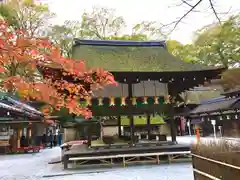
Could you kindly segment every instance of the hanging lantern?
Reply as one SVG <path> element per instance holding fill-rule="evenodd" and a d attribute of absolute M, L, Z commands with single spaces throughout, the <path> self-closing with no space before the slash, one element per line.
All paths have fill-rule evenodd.
<path fill-rule="evenodd" d="M 99 106 L 103 106 L 103 98 L 98 98 L 98 104 Z"/>
<path fill-rule="evenodd" d="M 166 95 L 165 97 L 164 95 L 164 102 L 165 104 L 169 104 L 170 102 L 170 95 Z"/>
<path fill-rule="evenodd" d="M 154 104 L 159 104 L 159 97 L 155 97 L 154 100 Z"/>
<path fill-rule="evenodd" d="M 143 104 L 148 104 L 148 100 L 147 102 L 148 98 L 147 97 L 143 97 Z"/>
<path fill-rule="evenodd" d="M 136 97 L 133 97 L 132 100 L 132 105 L 136 105 L 137 104 L 137 100 Z"/>
<path fill-rule="evenodd" d="M 112 97 L 110 99 L 110 104 L 108 105 L 112 106 L 115 106 L 115 99 L 116 98 Z"/>
<path fill-rule="evenodd" d="M 86 104 L 87 106 L 91 106 L 92 104 L 91 100 L 92 98 L 88 96 L 86 98 L 85 96 Z"/>
<path fill-rule="evenodd" d="M 125 97 L 121 97 L 121 106 L 126 106 L 126 98 Z"/>

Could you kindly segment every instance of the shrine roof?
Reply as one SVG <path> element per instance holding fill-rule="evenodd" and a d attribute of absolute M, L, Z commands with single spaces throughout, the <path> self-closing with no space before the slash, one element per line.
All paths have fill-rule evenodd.
<path fill-rule="evenodd" d="M 231 89 L 221 94 L 227 97 L 238 96 L 240 96 L 240 87 L 235 87 L 237 88 Z"/>
<path fill-rule="evenodd" d="M 232 110 L 240 108 L 240 98 L 226 99 L 224 98 L 220 99 L 220 98 L 213 101 L 205 102 L 205 103 L 200 105 L 193 110 L 188 114 L 192 115 L 195 114 L 208 113 L 224 111 L 228 110 Z"/>
<path fill-rule="evenodd" d="M 44 117 L 43 113 L 42 113 L 31 106 L 25 103 L 21 102 L 13 97 L 8 96 L 6 93 L 4 93 L 0 92 L 0 105 L 1 111 L 8 111 L 16 113 L 15 116 L 17 116 L 18 113 L 21 117 L 24 116 L 34 118 L 38 118 L 40 119 Z M 11 115 L 12 117 L 12 113 L 10 113 Z"/>
<path fill-rule="evenodd" d="M 216 69 L 216 68 L 205 66 L 198 64 L 188 63 L 174 56 L 168 52 L 165 41 L 148 41 L 144 42 L 136 41 L 125 41 L 103 40 L 87 40 L 75 39 L 75 43 L 73 47 L 73 59 L 79 59 L 84 60 L 88 67 L 93 68 L 102 68 L 108 71 L 115 72 L 161 72 L 184 71 L 197 71 L 209 69 Z"/>

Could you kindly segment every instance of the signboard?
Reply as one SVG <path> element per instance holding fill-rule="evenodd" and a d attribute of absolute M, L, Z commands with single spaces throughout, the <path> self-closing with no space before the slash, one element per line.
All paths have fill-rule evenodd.
<path fill-rule="evenodd" d="M 214 127 L 216 124 L 216 120 L 211 120 L 211 123 Z"/>

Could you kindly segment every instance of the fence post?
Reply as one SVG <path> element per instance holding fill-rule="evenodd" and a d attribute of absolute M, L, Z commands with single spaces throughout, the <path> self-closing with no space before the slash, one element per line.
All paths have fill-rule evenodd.
<path fill-rule="evenodd" d="M 197 143 L 201 142 L 200 141 L 200 132 L 199 128 L 196 128 L 196 133 Z"/>

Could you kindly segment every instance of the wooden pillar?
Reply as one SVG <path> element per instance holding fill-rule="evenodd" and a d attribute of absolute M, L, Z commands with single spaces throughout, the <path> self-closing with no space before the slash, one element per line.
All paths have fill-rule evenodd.
<path fill-rule="evenodd" d="M 27 132 L 27 137 L 30 138 L 31 138 L 32 134 L 32 125 L 31 121 L 28 125 Z"/>
<path fill-rule="evenodd" d="M 147 129 L 148 141 L 151 133 L 151 128 L 150 119 L 150 115 L 151 114 L 147 113 Z"/>
<path fill-rule="evenodd" d="M 134 118 L 132 114 L 130 114 L 129 113 L 130 125 L 130 131 L 131 141 L 131 145 L 134 145 Z M 133 106 L 131 100 L 133 96 L 133 94 L 132 83 L 128 83 L 128 95 L 129 101 L 128 105 L 130 110 L 130 113 L 132 112 L 131 109 L 133 109 Z"/>
<path fill-rule="evenodd" d="M 121 116 L 118 116 L 118 135 L 120 138 L 122 134 L 121 133 Z"/>
<path fill-rule="evenodd" d="M 87 142 L 89 148 L 90 147 L 91 147 L 92 136 L 91 125 L 89 123 L 88 128 L 88 144 Z"/>
<path fill-rule="evenodd" d="M 63 158 L 64 169 L 68 169 L 69 157 L 66 155 L 64 155 Z"/>
<path fill-rule="evenodd" d="M 28 137 L 27 135 L 28 143 L 30 145 L 32 145 L 31 141 L 32 142 L 31 138 L 32 136 L 32 123 L 30 122 L 27 129 L 27 133 Z"/>
<path fill-rule="evenodd" d="M 131 141 L 131 145 L 134 145 L 134 119 L 133 115 L 131 115 L 129 116 L 130 122 L 130 133 Z"/>
<path fill-rule="evenodd" d="M 18 128 L 18 132 L 17 135 L 18 133 L 17 138 L 17 148 L 20 148 L 20 143 L 22 135 L 22 128 L 20 125 Z"/>
<path fill-rule="evenodd" d="M 176 127 L 176 123 L 174 117 L 174 108 L 172 102 L 169 106 L 170 110 L 169 113 L 170 111 L 169 118 L 170 124 L 171 136 L 172 142 L 176 142 L 177 131 Z"/>
<path fill-rule="evenodd" d="M 167 86 L 168 90 L 168 94 L 170 95 L 169 113 L 169 119 L 170 123 L 171 135 L 172 142 L 176 142 L 177 131 L 176 124 L 174 117 L 174 106 L 175 102 L 174 101 L 174 96 L 175 98 L 178 94 L 176 87 L 172 86 L 174 85 L 170 83 L 169 82 Z"/>
<path fill-rule="evenodd" d="M 183 136 L 183 127 L 182 126 L 183 122 L 182 124 L 183 119 L 182 118 L 178 118 L 176 119 L 178 122 L 178 124 L 180 132 L 180 136 Z"/>

